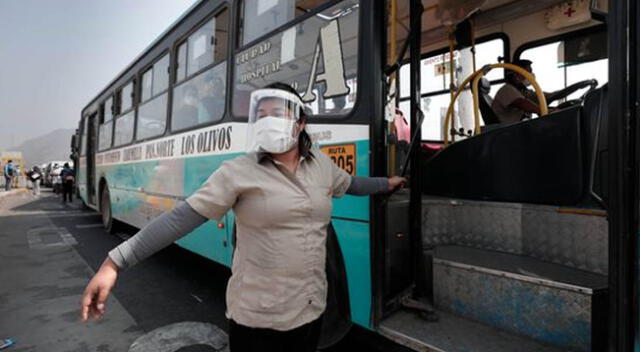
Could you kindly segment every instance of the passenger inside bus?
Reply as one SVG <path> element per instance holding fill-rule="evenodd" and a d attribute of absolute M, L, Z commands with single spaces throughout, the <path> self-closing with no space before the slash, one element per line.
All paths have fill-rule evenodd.
<path fill-rule="evenodd" d="M 200 91 L 200 102 L 198 105 L 198 123 L 204 123 L 212 120 L 212 116 L 219 116 L 221 111 L 224 109 L 224 93 L 225 87 L 221 78 L 214 76 L 212 72 L 211 74 L 206 75 L 204 83 Z"/>
<path fill-rule="evenodd" d="M 174 129 L 179 129 L 188 127 L 196 125 L 198 121 L 198 91 L 196 87 L 189 85 L 184 88 L 183 98 L 177 111 L 173 124 Z"/>
<path fill-rule="evenodd" d="M 499 122 L 504 123 L 511 123 L 520 121 L 526 118 L 530 118 L 533 113 L 539 115 L 541 114 L 538 102 L 534 91 L 527 88 L 532 84 L 525 77 L 514 71 L 508 70 L 506 73 L 506 83 L 497 93 L 492 103 L 491 107 Z M 577 90 L 591 86 L 594 87 L 598 83 L 593 80 L 583 80 L 558 91 L 549 93 L 544 93 L 548 103 L 565 98 Z M 532 73 L 532 61 L 523 59 L 512 62 L 516 65 Z M 567 106 L 561 104 L 556 108 L 552 108 L 551 111 Z"/>

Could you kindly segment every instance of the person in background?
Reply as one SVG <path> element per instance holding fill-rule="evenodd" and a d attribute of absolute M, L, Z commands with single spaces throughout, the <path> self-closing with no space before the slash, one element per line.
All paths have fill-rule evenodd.
<path fill-rule="evenodd" d="M 40 181 L 42 176 L 42 172 L 38 166 L 33 166 L 32 169 L 27 172 L 27 176 L 29 180 L 32 184 L 32 191 L 35 196 L 40 196 Z"/>
<path fill-rule="evenodd" d="M 65 204 L 68 196 L 68 202 L 72 202 L 73 198 L 73 187 L 75 180 L 75 173 L 73 169 L 71 169 L 69 164 L 65 163 L 62 170 L 60 174 L 63 189 L 62 196 L 62 203 Z"/>
<path fill-rule="evenodd" d="M 4 167 L 5 187 L 5 191 L 7 191 L 11 190 L 13 180 L 14 172 L 15 174 L 15 169 L 12 163 L 12 160 L 8 160 L 7 165 L 6 163 Z"/>
<path fill-rule="evenodd" d="M 526 118 L 530 118 L 533 113 L 541 115 L 536 93 L 528 88 L 532 84 L 524 76 L 512 70 L 506 70 L 506 84 L 498 90 L 494 99 L 491 107 L 495 114 L 502 123 L 518 122 Z M 565 98 L 574 92 L 580 89 L 585 88 L 596 83 L 594 80 L 585 80 L 574 84 L 558 91 L 544 94 L 548 104 L 556 100 Z M 533 74 L 532 67 L 532 61 L 521 59 L 512 63 Z"/>
<path fill-rule="evenodd" d="M 205 77 L 203 86 L 201 87 L 198 108 L 198 124 L 211 121 L 216 118 L 221 117 L 224 110 L 224 91 L 225 87 L 221 78 L 215 76 L 211 73 L 208 73 Z"/>
<path fill-rule="evenodd" d="M 91 315 L 96 319 L 104 314 L 106 300 L 117 279 L 118 273 L 167 246 L 210 219 L 218 221 L 232 208 L 236 217 L 236 246 L 226 295 L 230 352 L 316 352 L 327 296 L 327 282 L 325 269 L 327 229 L 331 220 L 332 200 L 345 194 L 364 195 L 388 193 L 403 186 L 406 180 L 400 177 L 353 177 L 339 167 L 323 152 L 312 149 L 312 142 L 305 128 L 307 119 L 299 94 L 284 83 L 275 83 L 251 93 L 247 154 L 225 162 L 214 172 L 199 190 L 171 210 L 152 221 L 133 237 L 112 250 L 86 288 L 81 304 L 81 317 L 85 322 Z"/>
<path fill-rule="evenodd" d="M 403 141 L 408 144 L 411 142 L 410 127 L 407 121 L 402 112 L 398 107 L 395 110 L 394 124 L 395 128 L 395 133 L 398 142 Z"/>

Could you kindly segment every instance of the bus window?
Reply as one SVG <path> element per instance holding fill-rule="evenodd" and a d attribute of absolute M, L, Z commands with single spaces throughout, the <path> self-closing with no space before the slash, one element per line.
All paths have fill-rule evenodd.
<path fill-rule="evenodd" d="M 128 143 L 133 140 L 134 122 L 135 113 L 132 109 L 131 111 L 115 119 L 114 146 L 120 146 Z"/>
<path fill-rule="evenodd" d="M 85 157 L 86 153 L 88 136 L 87 131 L 88 133 L 87 125 L 88 127 L 88 117 L 86 117 L 82 122 L 82 126 L 81 130 L 82 130 L 80 145 L 80 155 Z"/>
<path fill-rule="evenodd" d="M 143 72 L 141 87 L 141 101 L 143 102 L 148 100 L 152 95 L 152 88 L 153 72 L 152 68 L 149 68 L 144 74 Z"/>
<path fill-rule="evenodd" d="M 167 91 L 169 79 L 168 71 L 169 63 L 169 54 L 166 54 L 143 74 L 141 83 L 142 89 L 142 101 L 138 109 L 138 116 L 136 128 L 136 139 L 140 140 L 160 135 L 164 133 L 166 129 L 167 107 Z"/>
<path fill-rule="evenodd" d="M 228 40 L 228 11 L 226 8 L 188 37 L 187 41 L 178 47 L 178 69 L 177 80 L 184 79 L 174 89 L 172 109 L 171 130 L 173 131 L 185 129 L 190 127 L 219 121 L 224 116 L 226 89 L 226 44 Z M 199 47 L 203 36 L 209 38 L 207 46 L 203 48 Z M 187 70 L 183 75 L 180 71 L 186 61 Z M 199 72 L 193 77 L 195 71 Z M 204 67 L 205 71 L 200 72 Z"/>
<path fill-rule="evenodd" d="M 443 140 L 442 130 L 446 113 L 450 103 L 450 94 L 449 90 L 450 80 L 450 67 L 449 52 L 441 51 L 441 52 L 421 60 L 422 65 L 421 74 L 422 107 L 425 117 L 422 128 L 422 139 L 438 141 Z M 476 68 L 478 69 L 485 65 L 496 63 L 505 56 L 505 42 L 501 37 L 476 44 Z M 458 84 L 473 72 L 471 48 L 454 51 L 455 78 Z M 410 64 L 404 64 L 400 70 L 400 102 L 399 107 L 405 116 L 410 116 L 409 100 L 410 88 Z M 496 69 L 490 71 L 486 77 L 492 84 L 492 92 L 496 92 L 498 83 L 504 76 L 503 69 Z M 467 91 L 462 94 L 456 105 L 456 112 L 461 109 L 461 104 L 468 105 L 471 101 L 471 94 Z M 455 113 L 456 127 L 461 125 Z"/>
<path fill-rule="evenodd" d="M 357 96 L 358 28 L 359 10 L 359 0 L 345 0 L 321 11 L 316 11 L 315 15 L 280 32 L 240 51 L 235 55 L 234 95 L 232 100 L 234 116 L 247 117 L 249 97 L 252 91 L 274 82 L 281 82 L 289 84 L 299 92 L 304 102 L 312 109 L 311 114 L 316 115 L 343 116 L 353 109 Z M 309 13 L 310 5 L 319 6 L 324 1 L 296 1 L 295 4 Z M 284 8 L 282 4 L 294 6 L 294 1 L 272 1 L 274 11 Z M 259 2 L 247 1 L 244 6 L 258 12 Z M 256 22 L 253 14 L 251 23 Z M 267 32 L 262 29 L 260 35 Z M 242 43 L 250 41 L 245 39 Z"/>
<path fill-rule="evenodd" d="M 212 19 L 200 27 L 197 31 L 190 35 L 187 41 L 187 60 L 186 64 L 187 70 L 187 75 L 191 75 L 212 63 L 214 58 L 213 51 L 213 39 L 215 24 L 215 19 Z"/>
<path fill-rule="evenodd" d="M 243 1 L 242 7 L 243 15 L 243 23 L 241 29 L 241 45 L 245 45 L 265 34 L 270 32 L 283 25 L 300 15 L 307 13 L 323 4 L 328 2 L 328 0 L 269 0 L 265 1 Z"/>
<path fill-rule="evenodd" d="M 133 104 L 133 82 L 130 82 L 130 83 L 123 87 L 121 91 L 120 92 L 120 107 L 119 112 L 123 112 L 127 111 L 132 108 Z"/>
<path fill-rule="evenodd" d="M 176 78 L 176 82 L 179 82 L 186 78 L 186 74 L 187 46 L 187 42 L 183 42 L 178 48 L 177 60 L 176 67 L 177 65 Z"/>
<path fill-rule="evenodd" d="M 532 67 L 537 81 L 545 92 L 551 92 L 559 90 L 585 79 L 596 79 L 600 86 L 608 81 L 608 64 L 605 32 L 592 33 L 529 48 L 523 51 L 519 57 L 533 62 Z M 569 100 L 579 98 L 585 91 L 577 91 L 566 98 Z"/>
<path fill-rule="evenodd" d="M 98 149 L 101 151 L 107 149 L 111 146 L 112 138 L 113 116 L 113 100 L 110 96 L 103 104 L 100 110 L 100 114 L 99 137 Z"/>
<path fill-rule="evenodd" d="M 171 127 L 172 131 L 181 130 L 194 126 L 218 121 L 224 116 L 226 84 L 225 86 L 226 68 L 226 62 L 219 64 L 174 88 L 172 111 Z"/>

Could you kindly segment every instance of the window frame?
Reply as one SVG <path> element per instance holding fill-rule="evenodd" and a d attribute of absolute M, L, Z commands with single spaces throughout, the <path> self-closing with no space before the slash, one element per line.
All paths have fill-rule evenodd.
<path fill-rule="evenodd" d="M 244 30 L 243 26 L 244 22 L 244 2 L 248 0 L 241 0 L 236 2 L 237 4 L 236 12 L 234 17 L 238 22 L 235 28 L 236 38 L 234 45 L 236 51 L 241 51 L 258 43 L 280 32 L 284 28 L 289 28 L 295 24 L 295 25 L 313 16 L 319 12 L 323 11 L 341 2 L 343 0 L 329 0 L 322 5 L 317 7 L 303 15 L 295 17 L 291 20 L 281 25 L 245 44 L 241 43 L 244 34 Z M 360 22 L 360 16 L 359 17 L 359 24 Z"/>
<path fill-rule="evenodd" d="M 170 118 L 170 110 L 172 98 L 171 92 L 172 90 L 172 75 L 174 63 L 174 56 L 173 45 L 172 46 L 163 51 L 158 55 L 148 64 L 141 69 L 138 74 L 140 82 L 143 82 L 142 78 L 147 71 L 151 69 L 152 87 L 152 94 L 150 98 L 144 101 L 139 101 L 136 107 L 136 114 L 134 128 L 134 142 L 138 143 L 164 137 L 166 136 L 169 130 Z M 138 129 L 139 112 L 139 108 L 164 94 L 167 94 L 167 103 L 165 107 L 166 111 L 165 120 L 165 127 L 163 132 L 157 135 L 149 137 L 140 140 L 137 133 Z M 162 59 L 165 55 L 169 55 L 168 78 L 167 88 L 160 93 L 154 94 L 153 89 L 153 66 Z M 139 96 L 142 100 L 142 90 L 143 84 L 138 84 L 139 88 Z"/>
<path fill-rule="evenodd" d="M 97 125 L 97 130 L 96 147 L 97 153 L 105 152 L 113 148 L 114 126 L 114 122 L 116 118 L 114 115 L 114 108 L 116 104 L 116 98 L 114 93 L 110 93 L 99 105 L 98 111 L 98 117 L 99 123 Z M 100 131 L 100 127 L 108 123 L 111 123 L 111 139 L 109 145 L 103 149 L 100 148 L 101 136 Z M 111 99 L 111 117 L 109 121 L 104 121 L 105 117 L 105 106 L 106 102 Z M 103 122 L 99 122 L 102 118 Z"/>
<path fill-rule="evenodd" d="M 173 68 L 170 76 L 170 83 L 172 83 L 172 88 L 178 86 L 205 71 L 225 61 L 229 61 L 230 46 L 226 47 L 227 52 L 225 56 L 225 59 L 215 63 L 215 45 L 212 61 L 211 63 L 198 70 L 191 74 L 186 71 L 183 79 L 179 82 L 177 81 L 178 61 L 178 50 L 181 45 L 187 43 L 186 56 L 188 62 L 189 54 L 189 48 L 188 41 L 189 37 L 200 29 L 205 24 L 222 13 L 225 9 L 229 11 L 229 6 L 222 4 L 221 5 L 195 24 L 187 33 L 179 38 L 172 47 L 175 59 Z M 227 24 L 228 30 L 231 25 L 231 19 L 229 19 Z M 230 36 L 230 31 L 228 31 L 226 35 Z M 231 12 L 227 14 L 230 16 Z M 214 27 L 214 34 L 215 32 L 215 25 Z"/>
<path fill-rule="evenodd" d="M 508 59 L 510 47 L 509 38 L 507 34 L 503 32 L 496 32 L 478 38 L 475 44 L 477 45 L 498 39 L 503 39 L 503 48 L 505 56 L 503 58 L 503 62 L 512 62 Z M 421 55 L 420 60 L 421 61 L 428 58 L 450 53 L 448 47 L 435 50 Z M 428 97 L 450 92 L 450 89 L 444 89 L 436 91 L 421 93 L 420 98 Z M 399 89 L 398 88 L 396 101 L 397 105 L 402 101 L 409 100 L 411 96 L 401 97 Z M 504 77 L 500 79 L 490 81 L 491 85 L 506 82 Z M 402 67 L 409 63 L 409 60 L 404 60 L 400 66 Z M 398 87 L 400 87 L 400 79 L 397 79 Z"/>
<path fill-rule="evenodd" d="M 476 39 L 475 43 L 476 45 L 485 43 L 494 40 L 499 39 L 503 40 L 503 62 L 512 62 L 509 60 L 510 54 L 510 37 L 504 32 L 495 32 L 490 34 L 482 36 Z M 396 106 L 399 107 L 400 103 L 410 100 L 412 96 L 402 97 L 400 95 L 400 84 L 399 74 L 400 70 L 399 68 L 396 83 L 396 94 L 395 98 Z M 449 53 L 449 47 L 439 49 L 420 55 L 420 63 L 424 59 Z M 420 95 L 420 102 L 424 98 L 445 94 L 450 92 L 449 88 L 437 91 L 422 93 Z M 500 79 L 490 81 L 491 86 L 507 82 L 504 77 Z M 423 139 L 419 139 L 424 142 L 430 142 L 439 143 L 443 140 Z M 408 58 L 401 63 L 400 67 L 410 63 Z M 464 90 L 470 89 L 469 87 Z"/>
<path fill-rule="evenodd" d="M 514 60 L 519 59 L 523 52 L 527 50 L 536 48 L 557 42 L 563 42 L 568 40 L 602 32 L 607 32 L 607 24 L 598 24 L 588 27 L 579 29 L 540 39 L 527 42 L 520 45 L 515 51 L 513 56 Z M 565 89 L 567 86 L 567 65 L 564 68 L 564 81 Z M 609 57 L 607 52 L 607 61 Z M 598 83 L 602 85 L 602 82 Z"/>
<path fill-rule="evenodd" d="M 319 13 L 328 9 L 342 2 L 344 0 L 331 0 L 326 3 L 303 15 L 297 17 L 248 43 L 244 45 L 240 45 L 241 31 L 240 27 L 243 23 L 242 5 L 243 1 L 237 1 L 235 10 L 236 12 L 234 18 L 239 22 L 233 25 L 236 32 L 235 42 L 231 60 L 235 60 L 238 53 L 248 49 L 269 38 L 277 35 L 313 17 Z M 339 114 L 321 114 L 317 115 L 311 114 L 307 116 L 307 124 L 325 123 L 329 122 L 334 123 L 349 121 L 355 113 L 360 109 L 361 95 L 356 91 L 356 99 L 352 108 L 347 113 Z M 362 27 L 363 19 L 362 12 L 359 12 L 357 22 L 357 50 L 356 75 L 353 77 L 356 81 L 356 86 L 359 86 L 361 79 L 361 72 L 363 72 L 362 47 Z M 248 122 L 248 116 L 239 115 L 235 113 L 227 101 L 228 112 L 233 120 L 239 122 Z M 235 81 L 235 68 L 229 71 L 231 86 L 229 86 L 230 99 L 232 99 L 235 91 L 232 86 Z M 368 0 L 357 0 L 360 7 L 361 5 Z M 358 11 L 362 11 L 361 7 Z"/>
<path fill-rule="evenodd" d="M 114 120 L 130 111 L 135 109 L 137 105 L 138 95 L 136 91 L 138 84 L 136 84 L 136 76 L 134 76 L 126 81 L 126 82 L 118 87 L 115 94 L 117 99 L 115 99 L 117 108 L 117 114 L 115 114 L 113 120 Z M 132 84 L 131 97 L 131 107 L 125 111 L 122 111 L 122 99 L 123 101 L 122 93 L 125 87 L 130 84 Z"/>
<path fill-rule="evenodd" d="M 521 44 L 515 51 L 513 55 L 514 60 L 519 59 L 522 53 L 526 50 L 553 43 L 559 41 L 563 41 L 591 34 L 597 33 L 601 31 L 607 32 L 607 28 L 606 24 L 599 24 L 593 26 L 559 34 L 541 39 L 531 41 Z"/>
<path fill-rule="evenodd" d="M 224 121 L 228 113 L 228 101 L 230 93 L 229 86 L 229 68 L 230 56 L 233 52 L 231 45 L 232 40 L 231 36 L 232 26 L 234 25 L 232 7 L 225 3 L 222 3 L 201 20 L 196 23 L 193 27 L 182 36 L 175 41 L 171 48 L 172 53 L 171 68 L 168 97 L 168 116 L 165 135 L 169 135 L 182 133 L 201 128 L 206 126 L 218 124 Z M 216 121 L 205 122 L 180 129 L 172 129 L 173 117 L 174 93 L 175 89 L 203 73 L 224 63 L 228 64 L 227 65 L 224 76 L 225 87 L 224 108 L 221 118 Z M 225 10 L 228 11 L 227 30 L 227 45 L 225 59 L 215 63 L 215 46 L 213 55 L 214 61 L 208 65 L 190 75 L 185 70 L 185 76 L 181 81 L 177 82 L 178 64 L 178 50 L 181 45 L 187 43 L 189 36 L 194 33 L 210 20 L 223 13 Z M 187 61 L 188 59 L 188 43 L 187 45 Z M 153 137 L 154 139 L 163 135 Z"/>
<path fill-rule="evenodd" d="M 137 84 L 138 80 L 138 74 L 136 73 L 133 77 L 129 79 L 116 90 L 115 97 L 118 99 L 113 99 L 118 102 L 116 103 L 118 114 L 113 117 L 111 148 L 120 148 L 128 146 L 136 141 L 136 130 L 135 130 L 137 123 L 137 111 L 139 96 L 137 91 L 138 91 L 140 84 Z M 133 112 L 133 117 L 134 121 L 133 126 L 133 134 L 131 140 L 123 144 L 115 146 L 116 121 L 131 112 Z M 133 84 L 132 91 L 132 105 L 129 109 L 125 111 L 121 111 L 122 105 L 122 90 L 129 84 Z"/>
<path fill-rule="evenodd" d="M 87 152 L 87 147 L 85 143 L 86 137 L 88 131 L 86 131 L 87 127 L 87 123 L 88 117 L 84 115 L 81 119 L 80 123 L 79 144 L 79 157 L 81 157 L 86 156 Z"/>

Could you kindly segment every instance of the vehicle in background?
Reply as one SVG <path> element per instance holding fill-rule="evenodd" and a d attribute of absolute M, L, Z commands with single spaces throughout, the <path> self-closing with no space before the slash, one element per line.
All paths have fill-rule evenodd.
<path fill-rule="evenodd" d="M 74 164 L 73 161 L 50 161 L 43 170 L 44 176 L 44 186 L 49 187 L 53 187 L 55 192 L 57 191 L 56 186 L 61 184 L 59 177 L 61 171 L 65 163 L 69 163 L 69 165 L 73 168 Z"/>

